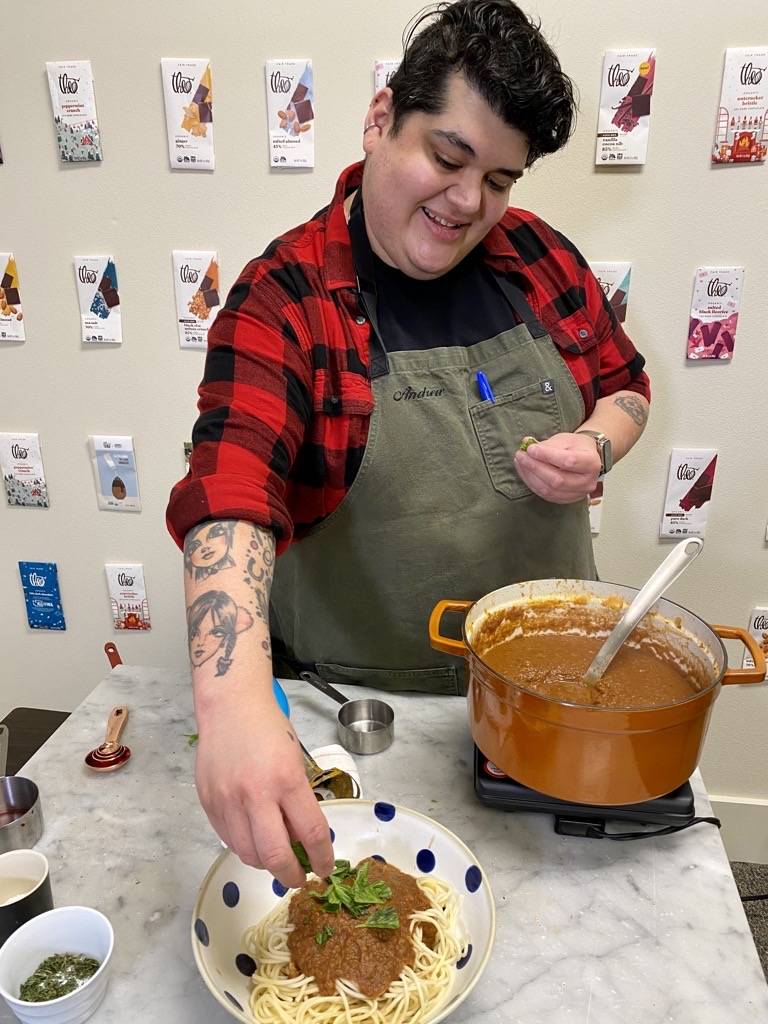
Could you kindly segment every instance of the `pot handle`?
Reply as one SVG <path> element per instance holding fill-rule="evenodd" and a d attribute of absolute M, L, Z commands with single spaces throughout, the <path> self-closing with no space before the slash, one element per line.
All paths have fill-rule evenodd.
<path fill-rule="evenodd" d="M 430 616 L 429 623 L 429 640 L 433 649 L 455 656 L 466 656 L 467 648 L 463 640 L 458 640 L 443 636 L 440 632 L 440 624 L 445 611 L 466 611 L 475 602 L 469 601 L 441 600 L 435 606 Z"/>
<path fill-rule="evenodd" d="M 744 629 L 737 627 L 712 625 L 711 629 L 722 639 L 730 639 L 741 640 L 748 650 L 755 664 L 754 669 L 728 669 L 722 679 L 722 685 L 733 684 L 741 684 L 762 682 L 766 675 L 766 662 L 764 653 L 752 635 Z"/>

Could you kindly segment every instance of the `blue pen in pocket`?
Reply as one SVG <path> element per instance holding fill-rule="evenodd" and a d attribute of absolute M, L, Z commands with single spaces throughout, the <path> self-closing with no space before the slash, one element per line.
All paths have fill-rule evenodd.
<path fill-rule="evenodd" d="M 476 373 L 476 381 L 481 399 L 485 401 L 495 402 L 495 397 L 492 388 L 488 379 L 483 371 L 478 370 Z"/>

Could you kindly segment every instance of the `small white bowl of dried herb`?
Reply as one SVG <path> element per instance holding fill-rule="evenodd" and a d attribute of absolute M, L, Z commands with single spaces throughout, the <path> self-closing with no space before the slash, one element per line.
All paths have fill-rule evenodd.
<path fill-rule="evenodd" d="M 25 1024 L 81 1024 L 93 1014 L 105 996 L 114 941 L 113 929 L 108 919 L 98 911 L 89 907 L 71 906 L 57 908 L 39 915 L 18 928 L 0 948 L 0 994 L 18 1019 Z"/>

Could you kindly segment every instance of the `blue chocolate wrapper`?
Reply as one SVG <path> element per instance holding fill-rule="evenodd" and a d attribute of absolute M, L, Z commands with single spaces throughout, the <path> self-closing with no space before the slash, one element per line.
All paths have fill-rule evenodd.
<path fill-rule="evenodd" d="M 19 561 L 18 565 L 25 598 L 29 626 L 34 629 L 65 630 L 66 626 L 62 607 L 58 580 L 57 567 L 55 563 Z"/>

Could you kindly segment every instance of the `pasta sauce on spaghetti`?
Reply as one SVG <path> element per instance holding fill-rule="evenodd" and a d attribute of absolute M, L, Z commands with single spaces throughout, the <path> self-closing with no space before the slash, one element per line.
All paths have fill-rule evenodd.
<path fill-rule="evenodd" d="M 390 887 L 392 894 L 385 905 L 396 909 L 400 924 L 396 929 L 365 927 L 365 917 L 356 918 L 342 911 L 330 914 L 312 894 L 324 892 L 325 882 L 311 880 L 293 895 L 289 910 L 289 923 L 295 927 L 287 937 L 294 973 L 313 977 L 321 995 L 335 994 L 337 979 L 344 979 L 354 984 L 364 996 L 374 998 L 382 995 L 401 974 L 405 967 L 414 967 L 415 952 L 408 924 L 412 914 L 430 909 L 430 903 L 415 879 L 392 865 L 371 859 L 360 862 L 368 865 L 368 880 L 372 883 L 381 881 Z M 422 937 L 427 946 L 433 949 L 437 931 L 428 921 L 422 925 Z"/>

